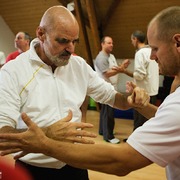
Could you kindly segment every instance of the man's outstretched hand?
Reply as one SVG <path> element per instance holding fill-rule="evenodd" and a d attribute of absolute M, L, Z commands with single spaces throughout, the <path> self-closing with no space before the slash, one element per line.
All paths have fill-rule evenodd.
<path fill-rule="evenodd" d="M 43 150 L 46 146 L 46 142 L 50 140 L 46 135 L 42 129 L 40 128 L 28 117 L 26 113 L 22 113 L 21 117 L 25 123 L 28 127 L 28 128 L 25 132 L 19 133 L 4 133 L 0 134 L 0 147 L 1 155 L 8 155 L 8 154 L 20 152 L 19 154 L 15 156 L 15 160 L 29 153 L 43 153 Z M 64 118 L 55 123 L 50 127 L 51 131 L 53 131 L 53 127 L 59 134 L 59 135 L 64 134 L 63 138 L 54 138 L 56 139 L 71 142 L 71 143 L 76 142 L 81 143 L 92 144 L 95 142 L 91 140 L 83 138 L 83 136 L 86 137 L 95 137 L 97 136 L 93 133 L 79 130 L 79 128 L 93 127 L 93 125 L 88 123 L 80 123 L 70 122 L 70 121 L 72 117 L 72 112 L 70 111 L 69 110 L 69 114 Z M 59 126 L 59 131 L 58 129 Z"/>

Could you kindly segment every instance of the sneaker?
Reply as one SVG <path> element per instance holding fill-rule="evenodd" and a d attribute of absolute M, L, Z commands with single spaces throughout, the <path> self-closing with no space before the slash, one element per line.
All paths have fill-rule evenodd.
<path fill-rule="evenodd" d="M 114 138 L 110 140 L 106 140 L 109 142 L 113 144 L 117 144 L 120 143 L 120 140 L 116 138 Z"/>

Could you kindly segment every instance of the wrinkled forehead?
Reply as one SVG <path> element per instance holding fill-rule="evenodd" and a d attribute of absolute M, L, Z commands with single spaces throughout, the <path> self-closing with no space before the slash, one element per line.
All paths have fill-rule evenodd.
<path fill-rule="evenodd" d="M 79 37 L 79 26 L 76 24 L 69 24 L 65 23 L 65 24 L 60 23 L 56 26 L 56 30 L 51 32 L 52 36 L 54 33 L 54 36 L 70 40 L 78 39 Z"/>
<path fill-rule="evenodd" d="M 51 34 L 51 36 L 58 36 L 62 38 L 69 39 L 75 39 L 79 38 L 79 26 L 75 18 L 73 18 L 70 16 L 56 16 L 56 18 L 52 17 L 54 18 L 48 19 L 49 20 L 44 23 L 44 26 L 48 34 Z"/>

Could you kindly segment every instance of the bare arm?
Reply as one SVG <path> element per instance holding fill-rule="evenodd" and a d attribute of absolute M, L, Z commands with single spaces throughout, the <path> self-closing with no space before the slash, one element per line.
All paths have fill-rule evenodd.
<path fill-rule="evenodd" d="M 128 69 L 124 69 L 124 74 L 129 75 L 127 76 L 133 77 L 133 72 L 129 71 Z"/>
<path fill-rule="evenodd" d="M 125 59 L 124 61 L 123 59 L 123 62 L 117 66 L 112 67 L 112 69 L 110 69 L 104 73 L 104 76 L 108 78 L 115 75 L 119 73 L 124 73 L 125 69 L 129 66 L 130 62 L 129 59 Z"/>
<path fill-rule="evenodd" d="M 149 103 L 150 98 L 148 94 L 140 88 L 136 90 L 137 87 L 136 86 L 133 82 L 127 82 L 126 85 L 126 90 L 128 93 L 132 93 L 132 95 L 128 97 L 131 104 L 131 101 L 132 103 L 132 105 L 134 109 L 135 109 L 144 116 L 148 119 L 149 119 L 155 116 L 156 110 L 157 112 L 158 107 L 154 105 Z M 139 103 L 143 105 L 138 106 L 137 104 Z M 136 102 L 137 103 L 134 103 L 132 102 Z M 136 92 L 133 91 L 137 90 L 136 91 Z"/>
<path fill-rule="evenodd" d="M 131 77 L 133 77 L 133 72 L 132 72 L 127 69 L 130 63 L 129 59 L 125 59 L 122 63 L 122 64 L 119 65 L 119 72 L 123 73 Z M 113 69 L 114 69 L 114 68 L 113 67 Z"/>
<path fill-rule="evenodd" d="M 135 108 L 136 110 L 148 119 L 149 119 L 155 116 L 156 110 L 157 112 L 158 107 L 154 105 L 149 103 L 146 107 L 142 108 Z"/>
<path fill-rule="evenodd" d="M 103 75 L 107 78 L 111 77 L 121 72 L 118 71 L 118 69 L 109 69 L 109 70 L 103 73 Z"/>
<path fill-rule="evenodd" d="M 113 174 L 120 176 L 122 176 L 126 175 L 132 171 L 139 169 L 151 164 L 152 162 L 148 159 L 143 156 L 138 152 L 135 150 L 127 143 L 122 144 L 118 146 L 110 145 L 99 144 L 87 145 L 72 144 L 56 142 L 49 139 L 44 145 L 46 146 L 42 149 L 44 149 L 44 153 L 49 156 L 52 156 L 73 166 L 81 168 L 89 169 L 106 173 Z M 59 153 L 56 152 L 61 152 Z"/>
<path fill-rule="evenodd" d="M 50 139 L 44 135 L 43 131 L 34 123 L 26 116 L 23 116 L 24 121 L 29 126 L 29 130 L 23 133 L 19 134 L 12 134 L 0 135 L 0 138 L 3 139 L 3 138 L 7 140 L 7 142 L 0 142 L 0 148 L 5 150 L 0 154 L 3 155 L 22 150 L 24 151 L 21 155 L 32 152 L 36 153 L 40 153 L 40 152 L 58 159 L 76 167 L 95 170 L 120 176 L 124 176 L 132 171 L 139 169 L 148 165 L 152 163 L 152 162 L 135 150 L 127 143 L 122 144 L 118 145 L 104 144 L 95 144 L 91 145 L 79 144 L 73 144 L 65 142 L 60 142 Z"/>
<path fill-rule="evenodd" d="M 133 87 L 132 86 L 132 91 L 131 95 L 127 94 L 128 95 L 125 95 L 121 93 L 117 93 L 115 97 L 114 107 L 117 108 L 124 110 L 131 108 L 140 108 L 140 109 L 144 108 L 148 105 L 150 98 L 146 91 L 144 89 L 137 87 L 132 83 L 131 83 Z"/>

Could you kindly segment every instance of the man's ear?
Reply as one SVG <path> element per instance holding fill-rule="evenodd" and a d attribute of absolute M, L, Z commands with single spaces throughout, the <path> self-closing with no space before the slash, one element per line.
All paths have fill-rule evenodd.
<path fill-rule="evenodd" d="M 45 32 L 44 27 L 43 29 L 40 25 L 36 30 L 36 36 L 42 41 L 44 41 L 45 37 Z"/>
<path fill-rule="evenodd" d="M 173 37 L 174 41 L 175 39 L 176 47 L 179 48 L 180 48 L 180 34 L 175 34 Z"/>

